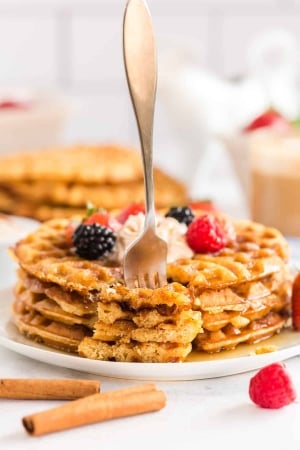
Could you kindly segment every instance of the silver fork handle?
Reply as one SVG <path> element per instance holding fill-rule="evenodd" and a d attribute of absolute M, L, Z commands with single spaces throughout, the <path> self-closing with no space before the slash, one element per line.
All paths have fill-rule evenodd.
<path fill-rule="evenodd" d="M 157 68 L 155 42 L 151 18 L 148 8 L 143 0 L 129 0 L 125 10 L 123 28 L 123 54 L 127 81 L 137 123 L 141 146 L 144 174 L 146 196 L 145 200 L 146 208 L 145 228 L 155 228 L 155 214 L 153 188 L 153 130 L 154 108 L 156 92 L 157 78 Z"/>

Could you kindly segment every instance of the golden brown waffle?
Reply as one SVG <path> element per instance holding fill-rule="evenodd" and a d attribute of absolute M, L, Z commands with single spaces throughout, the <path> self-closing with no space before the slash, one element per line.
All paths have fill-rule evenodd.
<path fill-rule="evenodd" d="M 290 259 L 290 249 L 288 243 L 280 231 L 273 227 L 268 227 L 262 224 L 247 220 L 236 220 L 234 224 L 236 239 L 230 241 L 228 245 L 221 253 L 221 255 L 227 255 L 234 254 L 237 252 L 244 252 L 251 255 L 254 258 L 271 255 L 275 252 L 279 256 L 286 262 Z"/>
<path fill-rule="evenodd" d="M 134 300 L 141 294 L 138 289 L 133 290 L 130 295 L 121 296 L 124 288 L 117 289 L 109 288 L 102 300 L 98 302 L 98 320 L 95 324 L 94 333 L 92 339 L 86 339 L 80 347 L 81 356 L 88 356 L 95 351 L 102 352 L 119 361 L 124 361 L 119 348 L 128 349 L 141 342 L 148 342 L 155 345 L 159 342 L 180 344 L 192 342 L 195 349 L 199 351 L 214 352 L 233 348 L 241 342 L 255 342 L 268 337 L 279 331 L 286 323 L 289 312 L 289 304 L 291 284 L 284 272 L 275 273 L 264 278 L 259 281 L 246 282 L 240 285 L 220 290 L 205 289 L 198 297 L 193 297 L 192 309 L 184 310 L 184 303 L 180 304 L 181 308 L 168 302 L 167 309 L 159 303 L 159 298 L 150 302 L 141 303 Z M 90 342 L 92 350 L 86 349 Z M 194 316 L 197 309 L 199 316 Z M 201 326 L 201 331 L 195 331 Z M 97 343 L 91 342 L 96 339 Z M 108 342 L 109 346 L 103 344 Z"/>
<path fill-rule="evenodd" d="M 250 254 L 239 252 L 225 256 L 203 255 L 196 255 L 194 259 L 182 259 L 168 265 L 167 270 L 168 278 L 181 283 L 192 285 L 194 289 L 198 292 L 204 289 L 221 289 L 225 287 L 238 285 L 244 282 L 258 280 L 267 276 L 273 273 L 279 272 L 284 267 L 284 263 L 279 256 L 274 254 L 271 256 L 265 256 L 255 259 Z"/>
<path fill-rule="evenodd" d="M 146 327 L 142 325 L 138 326 L 134 321 L 120 319 L 111 324 L 108 324 L 101 320 L 97 321 L 94 327 L 94 333 L 93 338 L 104 341 L 116 341 L 120 339 L 123 342 L 137 341 L 138 342 L 158 342 L 163 343 L 170 342 L 184 344 L 192 342 L 196 336 L 201 330 L 201 316 L 200 312 L 193 311 L 189 311 L 184 314 L 179 314 L 176 318 L 170 317 L 167 319 L 162 317 L 160 323 L 151 327 Z"/>
<path fill-rule="evenodd" d="M 131 149 L 116 145 L 79 145 L 70 147 L 61 147 L 53 149 L 16 154 L 8 156 L 2 156 L 1 161 L 0 182 L 8 182 L 24 180 L 44 180 L 91 184 L 95 183 L 104 184 L 119 184 L 143 179 L 143 174 L 140 153 Z"/>
<path fill-rule="evenodd" d="M 79 293 L 68 293 L 58 286 L 51 283 L 44 283 L 28 274 L 23 270 L 18 270 L 19 281 L 15 288 L 15 300 L 13 310 L 13 318 L 18 329 L 29 337 L 52 347 L 76 352 L 79 343 L 78 338 L 80 332 L 80 341 L 91 333 L 87 330 L 93 326 L 94 330 L 93 340 L 100 340 L 111 345 L 113 340 L 115 346 L 125 344 L 132 347 L 134 342 L 136 348 L 143 342 L 149 343 L 145 348 L 153 349 L 163 343 L 163 357 L 169 361 L 178 360 L 181 351 L 191 350 L 191 342 L 201 330 L 201 313 L 191 310 L 191 299 L 188 295 L 188 289 L 175 283 L 170 285 L 165 289 L 153 291 L 149 289 L 136 289 L 136 294 L 139 300 L 130 303 L 131 296 L 127 298 L 127 302 L 115 303 L 118 308 L 127 311 L 127 320 L 114 319 L 110 324 L 102 310 L 108 308 L 113 304 L 99 301 L 97 302 L 99 321 L 94 314 L 81 314 L 86 311 L 75 306 L 79 303 Z M 70 313 L 69 299 L 74 295 L 75 305 Z M 134 310 L 132 304 L 138 308 L 129 321 L 129 314 Z M 59 304 L 45 295 L 46 292 L 53 298 L 58 299 Z M 92 303 L 82 297 L 84 303 Z M 81 349 L 81 355 L 85 354 L 84 349 Z M 153 355 L 151 361 L 157 361 Z M 81 315 L 74 314 L 73 309 Z M 167 350 L 169 344 L 171 351 Z"/>
<path fill-rule="evenodd" d="M 44 204 L 51 206 L 55 206 L 59 205 L 72 208 L 85 208 L 87 200 L 95 205 L 109 210 L 121 208 L 133 202 L 144 202 L 144 183 L 143 179 L 139 179 L 129 182 L 122 182 L 122 180 L 117 184 L 109 184 L 93 183 L 85 184 L 72 181 L 68 183 L 62 181 L 44 180 L 44 179 L 33 181 L 23 180 L 1 183 L 1 172 L 0 175 L 0 189 L 8 195 L 25 203 L 30 200 L 30 204 L 40 207 Z M 183 204 L 187 199 L 186 188 L 180 183 L 165 173 L 154 167 L 154 189 L 157 208 L 161 208 L 174 204 Z"/>
<path fill-rule="evenodd" d="M 40 204 L 36 204 L 30 201 L 20 199 L 11 196 L 5 192 L 2 192 L 0 187 L 0 214 L 2 213 L 12 215 L 22 216 L 32 218 L 38 221 L 42 222 L 53 219 L 69 219 L 80 220 L 87 214 L 87 206 L 78 208 L 61 205 Z"/>
<path fill-rule="evenodd" d="M 26 200 L 20 199 L 13 196 L 4 190 L 0 189 L 0 211 L 4 213 L 14 215 L 27 217 L 35 219 L 42 222 L 50 219 L 57 218 L 70 218 L 81 219 L 85 215 L 86 211 L 86 207 L 82 208 L 73 208 L 66 206 L 62 206 L 43 204 L 37 204 L 33 203 L 30 199 Z"/>
<path fill-rule="evenodd" d="M 198 308 L 202 313 L 203 329 L 206 334 L 206 340 L 220 330 L 226 335 L 234 330 L 234 334 L 238 335 L 245 330 L 247 330 L 249 334 L 253 322 L 259 320 L 264 319 L 271 312 L 277 313 L 282 319 L 287 318 L 290 312 L 289 300 L 290 292 L 290 286 L 286 286 L 286 289 L 281 287 L 279 292 L 275 292 L 254 300 L 245 302 L 242 309 L 231 308 L 226 305 L 211 308 L 211 307 L 205 309 L 201 304 Z M 199 341 L 203 338 L 199 337 Z"/>
<path fill-rule="evenodd" d="M 170 362 L 183 362 L 192 349 L 192 344 L 180 344 L 147 342 L 141 343 L 134 342 L 117 344 L 104 342 L 87 337 L 79 343 L 79 355 L 91 359 L 116 361 L 123 362 L 140 362 L 153 363 L 157 362 L 161 363 Z"/>
<path fill-rule="evenodd" d="M 53 218 L 81 216 L 85 214 L 87 202 L 93 203 L 96 207 L 101 207 L 110 211 L 127 206 L 131 202 L 144 202 L 144 186 L 142 166 L 139 152 L 129 148 L 113 145 L 85 146 L 81 145 L 38 152 L 16 154 L 0 158 L 0 211 L 11 214 L 31 217 L 43 221 Z M 187 190 L 184 185 L 158 168 L 154 166 L 154 180 L 155 200 L 157 208 L 167 208 L 176 204 L 185 204 L 187 200 Z"/>
<path fill-rule="evenodd" d="M 78 315 L 65 310 L 58 305 L 55 301 L 43 294 L 39 293 L 34 293 L 18 283 L 15 289 L 15 299 L 20 303 L 22 302 L 25 309 L 29 311 L 35 311 L 39 313 L 44 317 L 51 320 L 65 324 L 70 325 L 80 324 L 92 329 L 97 318 L 95 314 L 84 314 Z"/>
<path fill-rule="evenodd" d="M 258 281 L 246 282 L 240 284 L 236 286 L 227 287 L 219 290 L 205 289 L 194 296 L 193 308 L 196 309 L 213 314 L 225 311 L 237 311 L 241 312 L 246 311 L 250 308 L 262 308 L 262 300 L 274 293 L 278 295 L 288 303 L 291 291 L 291 281 L 287 278 L 285 278 L 285 270 L 268 276 Z"/>
<path fill-rule="evenodd" d="M 58 285 L 51 283 L 43 283 L 38 279 L 31 276 L 21 269 L 18 269 L 18 277 L 20 281 L 16 286 L 16 295 L 26 290 L 32 294 L 40 294 L 56 302 L 61 309 L 68 313 L 77 315 L 78 316 L 94 315 L 97 310 L 97 303 L 91 299 L 85 297 L 74 291 L 71 292 L 64 290 Z"/>
<path fill-rule="evenodd" d="M 73 290 L 83 293 L 91 291 L 99 291 L 109 284 L 124 284 L 120 267 L 110 267 L 100 260 L 94 261 L 83 260 L 75 255 L 66 242 L 65 231 L 69 221 L 56 219 L 43 224 L 32 234 L 17 243 L 14 249 L 15 256 L 22 269 L 44 282 L 53 282 L 69 290 Z M 271 256 L 265 256 L 253 258 L 250 254 L 240 252 L 228 256 L 198 255 L 193 259 L 184 259 L 168 264 L 167 271 L 169 279 L 185 285 L 189 284 L 198 290 L 206 288 L 220 289 L 227 286 L 237 285 L 243 282 L 257 280 L 275 272 L 279 272 L 284 264 L 281 258 L 273 252 Z M 131 294 L 125 286 L 122 291 L 122 297 L 126 291 Z"/>
<path fill-rule="evenodd" d="M 85 308 L 84 304 L 79 306 L 78 298 L 74 298 L 74 305 L 70 305 L 70 294 L 60 292 L 57 294 L 55 286 L 43 285 L 39 280 L 28 277 L 24 271 L 19 271 L 20 280 L 16 285 L 14 290 L 15 298 L 12 309 L 12 317 L 19 331 L 37 342 L 41 342 L 51 347 L 70 352 L 77 352 L 78 345 L 83 338 L 92 334 L 92 329 L 97 318 L 95 312 L 95 308 Z M 57 302 L 46 296 L 45 292 L 54 293 L 53 297 L 58 298 Z M 26 287 L 23 283 L 24 281 L 30 288 Z"/>
<path fill-rule="evenodd" d="M 214 331 L 204 331 L 204 333 L 198 334 L 193 343 L 195 349 L 199 351 L 204 351 L 210 353 L 214 353 L 223 350 L 231 350 L 241 343 L 247 343 L 252 344 L 272 336 L 283 328 L 286 323 L 286 318 L 278 313 L 274 312 L 270 312 L 260 319 L 253 320 L 246 326 L 240 328 L 228 323 L 224 328 Z"/>
<path fill-rule="evenodd" d="M 19 265 L 20 294 L 15 303 L 24 309 L 22 313 L 15 313 L 17 327 L 23 332 L 43 340 L 53 346 L 53 339 L 43 335 L 43 323 L 48 332 L 54 326 L 60 330 L 69 327 L 68 339 L 71 338 L 73 327 L 81 327 L 82 336 L 78 349 L 81 356 L 100 359 L 153 362 L 183 361 L 193 347 L 199 351 L 214 352 L 233 348 L 241 342 L 254 342 L 268 337 L 279 331 L 287 323 L 290 307 L 291 278 L 286 262 L 288 255 L 286 240 L 275 230 L 247 222 L 235 222 L 236 243 L 231 242 L 219 255 L 197 255 L 189 259 L 182 259 L 167 265 L 168 285 L 155 289 L 128 289 L 124 283 L 121 267 L 103 260 L 88 261 L 76 256 L 66 241 L 66 227 L 70 221 L 63 219 L 57 219 L 43 223 L 35 232 L 18 242 L 11 251 Z M 89 336 L 88 330 L 93 324 L 93 336 Z M 56 338 L 64 332 L 57 331 Z"/>
<path fill-rule="evenodd" d="M 78 346 L 84 337 L 91 334 L 87 327 L 80 325 L 68 325 L 63 323 L 48 319 L 32 309 L 27 307 L 21 300 L 15 300 L 13 306 L 13 318 L 16 325 L 20 332 L 37 342 L 43 343 L 57 349 L 69 352 L 77 352 Z"/>

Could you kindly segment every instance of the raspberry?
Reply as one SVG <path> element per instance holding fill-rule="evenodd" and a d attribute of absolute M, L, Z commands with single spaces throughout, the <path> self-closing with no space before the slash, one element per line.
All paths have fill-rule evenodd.
<path fill-rule="evenodd" d="M 171 217 L 175 218 L 178 222 L 187 224 L 188 225 L 194 220 L 195 216 L 191 209 L 186 206 L 182 206 L 184 207 L 171 207 L 165 215 L 165 217 Z"/>
<path fill-rule="evenodd" d="M 145 209 L 144 205 L 140 203 L 135 203 L 137 204 L 132 204 L 123 209 L 120 213 L 116 218 L 117 219 L 119 223 L 124 224 L 127 220 L 130 215 L 136 215 L 141 212 L 144 213 L 145 213 Z"/>
<path fill-rule="evenodd" d="M 225 247 L 227 240 L 225 233 L 217 219 L 207 213 L 195 219 L 188 227 L 186 234 L 186 238 L 187 242 L 191 249 L 198 253 L 214 253 L 219 251 Z"/>
<path fill-rule="evenodd" d="M 80 256 L 89 260 L 97 259 L 109 253 L 113 250 L 116 240 L 116 236 L 114 232 L 107 228 L 99 224 L 80 224 L 76 229 L 73 235 L 73 242 L 76 249 L 76 253 Z"/>
<path fill-rule="evenodd" d="M 295 330 L 300 331 L 300 272 L 299 272 L 294 279 L 293 285 L 292 288 L 292 297 L 291 301 L 292 307 L 292 323 Z"/>
<path fill-rule="evenodd" d="M 296 398 L 296 392 L 289 374 L 288 373 L 284 364 L 280 362 L 276 362 L 265 367 L 260 370 L 250 379 L 249 390 L 249 395 L 252 401 L 257 405 L 263 408 L 276 409 L 283 407 L 293 402 Z"/>

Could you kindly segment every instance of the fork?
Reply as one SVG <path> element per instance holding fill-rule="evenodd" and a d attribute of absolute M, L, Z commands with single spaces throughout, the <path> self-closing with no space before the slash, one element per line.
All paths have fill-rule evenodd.
<path fill-rule="evenodd" d="M 131 243 L 125 251 L 123 265 L 125 283 L 129 288 L 140 287 L 147 287 L 153 289 L 167 283 L 166 273 L 167 243 L 156 235 L 153 183 L 153 122 L 157 80 L 156 53 L 151 17 L 147 6 L 143 0 L 129 0 L 125 9 L 123 25 L 123 52 L 126 76 L 138 128 L 143 162 L 145 195 L 145 220 L 143 232 Z"/>

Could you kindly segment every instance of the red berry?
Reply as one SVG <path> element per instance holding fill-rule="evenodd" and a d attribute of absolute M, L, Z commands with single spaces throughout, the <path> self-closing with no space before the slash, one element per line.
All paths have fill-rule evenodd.
<path fill-rule="evenodd" d="M 66 227 L 65 234 L 66 232 L 66 239 L 68 246 L 72 247 L 71 246 L 73 245 L 73 241 L 72 237 L 75 229 L 75 227 L 73 223 L 69 223 Z"/>
<path fill-rule="evenodd" d="M 139 203 L 134 203 L 136 204 L 131 204 L 122 210 L 116 218 L 121 224 L 124 224 L 130 215 L 136 215 L 141 212 L 144 213 L 145 213 L 145 207 L 143 204 Z"/>
<path fill-rule="evenodd" d="M 4 100 L 0 101 L 0 109 L 27 109 L 27 104 L 25 103 L 7 99 L 8 100 Z"/>
<path fill-rule="evenodd" d="M 297 395 L 294 386 L 285 366 L 282 362 L 276 362 L 265 367 L 260 370 L 250 379 L 249 390 L 249 395 L 252 401 L 257 405 L 263 408 L 277 409 L 287 405 L 295 401 Z"/>
<path fill-rule="evenodd" d="M 109 216 L 107 213 L 96 212 L 91 215 L 92 216 L 87 217 L 84 221 L 85 224 L 93 224 L 97 223 L 102 225 L 108 228 Z"/>
<path fill-rule="evenodd" d="M 253 120 L 249 125 L 245 127 L 244 131 L 249 132 L 254 131 L 260 128 L 269 127 L 275 128 L 282 131 L 287 130 L 290 126 L 289 127 L 289 122 L 280 114 L 277 111 L 270 109 Z"/>
<path fill-rule="evenodd" d="M 217 211 L 217 207 L 216 206 L 212 201 L 208 200 L 201 200 L 197 201 L 192 201 L 188 203 L 188 207 L 192 209 L 194 211 L 209 211 L 207 212 L 213 211 Z"/>
<path fill-rule="evenodd" d="M 96 212 L 84 220 L 83 224 L 99 224 L 111 229 L 111 230 L 116 231 L 119 229 L 120 225 L 118 221 L 107 213 L 97 212 Z"/>
<path fill-rule="evenodd" d="M 204 214 L 195 219 L 188 227 L 186 234 L 186 238 L 187 242 L 191 249 L 198 253 L 214 253 L 219 251 L 224 248 L 227 242 L 227 239 L 223 229 L 217 219 L 212 216 L 208 214 Z"/>
<path fill-rule="evenodd" d="M 291 302 L 292 306 L 292 323 L 295 330 L 300 331 L 300 272 L 299 272 L 294 279 L 294 280 L 292 288 L 292 298 Z"/>

